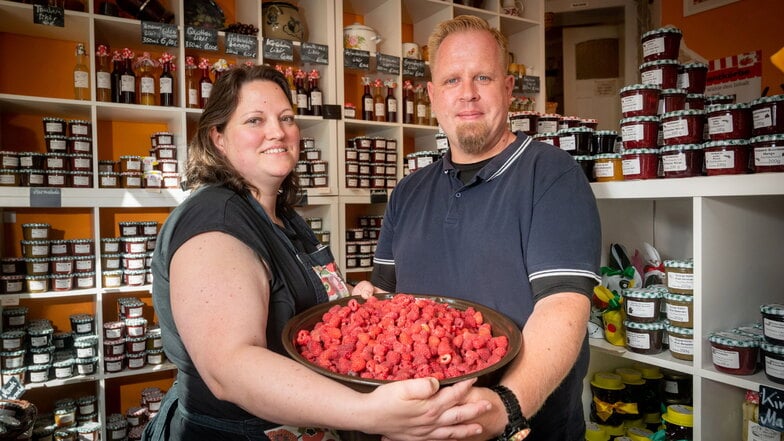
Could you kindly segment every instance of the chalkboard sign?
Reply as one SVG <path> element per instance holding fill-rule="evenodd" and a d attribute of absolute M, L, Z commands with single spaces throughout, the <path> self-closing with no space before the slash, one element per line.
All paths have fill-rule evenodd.
<path fill-rule="evenodd" d="M 759 425 L 781 432 L 784 431 L 784 390 L 781 390 L 761 385 L 759 387 Z"/>
<path fill-rule="evenodd" d="M 51 188 L 30 188 L 30 207 L 61 207 L 61 188 Z"/>
<path fill-rule="evenodd" d="M 149 44 L 173 47 L 178 47 L 178 30 L 176 25 L 158 22 L 142 21 L 141 24 L 141 28 L 142 44 Z"/>
<path fill-rule="evenodd" d="M 187 26 L 185 32 L 185 48 L 212 51 L 218 51 L 218 31 L 214 29 L 210 29 Z"/>
<path fill-rule="evenodd" d="M 233 54 L 245 57 L 255 58 L 257 56 L 258 48 L 258 40 L 256 36 L 250 35 L 231 33 L 226 33 L 226 54 Z"/>
<path fill-rule="evenodd" d="M 340 105 L 336 105 L 322 104 L 322 119 L 342 119 L 342 108 Z"/>
<path fill-rule="evenodd" d="M 369 68 L 370 53 L 368 51 L 353 49 L 344 49 L 344 67 L 352 68 L 357 69 L 368 70 Z"/>
<path fill-rule="evenodd" d="M 540 78 L 537 76 L 523 76 L 522 81 L 522 93 L 538 93 L 540 90 Z"/>
<path fill-rule="evenodd" d="M 403 58 L 402 62 L 403 66 L 403 76 L 410 76 L 420 78 L 425 78 L 425 62 L 421 60 L 407 58 Z"/>
<path fill-rule="evenodd" d="M 393 56 L 380 53 L 377 53 L 377 71 L 380 72 L 396 75 L 400 75 L 400 58 L 396 56 Z"/>
<path fill-rule="evenodd" d="M 301 60 L 306 63 L 308 62 L 316 64 L 328 64 L 328 46 L 314 43 L 303 42 L 301 46 Z"/>
<path fill-rule="evenodd" d="M 271 38 L 267 38 L 264 40 L 263 51 L 263 55 L 265 59 L 269 58 L 270 59 L 284 61 L 293 61 L 293 42 L 289 40 Z"/>
<path fill-rule="evenodd" d="M 33 22 L 37 24 L 47 25 L 60 27 L 64 27 L 64 8 L 56 6 L 48 6 L 35 4 L 33 7 Z"/>
<path fill-rule="evenodd" d="M 2 399 L 13 400 L 17 400 L 23 395 L 26 390 L 23 384 L 15 377 L 11 377 L 2 387 L 0 390 L 0 396 Z"/>
<path fill-rule="evenodd" d="M 387 203 L 388 201 L 388 195 L 386 190 L 371 190 L 370 197 L 370 203 Z"/>

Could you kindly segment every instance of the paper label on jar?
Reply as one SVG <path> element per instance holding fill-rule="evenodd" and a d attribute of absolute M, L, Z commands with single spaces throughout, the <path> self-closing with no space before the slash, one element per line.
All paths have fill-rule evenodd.
<path fill-rule="evenodd" d="M 774 357 L 765 356 L 765 372 L 769 375 L 776 378 L 784 379 L 784 361 L 773 358 Z"/>
<path fill-rule="evenodd" d="M 664 37 L 658 37 L 656 38 L 652 38 L 642 43 L 643 48 L 643 52 L 644 58 L 649 56 L 658 54 L 664 52 L 665 48 Z"/>
<path fill-rule="evenodd" d="M 594 176 L 597 178 L 613 177 L 615 173 L 614 172 L 614 164 L 608 161 L 603 163 L 597 162 L 594 165 Z"/>
<path fill-rule="evenodd" d="M 21 345 L 21 339 L 15 338 L 10 338 L 8 339 L 4 339 L 2 345 L 4 350 L 11 350 L 19 348 Z"/>
<path fill-rule="evenodd" d="M 95 407 L 94 404 L 80 404 L 79 407 L 79 411 L 81 415 L 87 415 L 91 414 L 95 411 Z"/>
<path fill-rule="evenodd" d="M 31 337 L 30 338 L 30 345 L 33 347 L 39 347 L 46 346 L 48 343 L 48 337 L 46 336 L 33 336 Z"/>
<path fill-rule="evenodd" d="M 572 151 L 576 150 L 576 136 L 566 136 L 564 137 L 559 137 L 559 147 L 563 150 L 568 151 Z"/>
<path fill-rule="evenodd" d="M 59 122 L 49 122 L 45 123 L 45 131 L 48 133 L 61 133 L 62 131 L 62 124 Z"/>
<path fill-rule="evenodd" d="M 662 124 L 663 138 L 668 139 L 685 136 L 689 135 L 688 126 L 687 120 L 683 119 L 678 120 L 668 121 Z"/>
<path fill-rule="evenodd" d="M 757 423 L 753 421 L 748 421 L 747 441 L 781 441 L 782 437 L 782 433 L 778 431 L 765 427 L 761 426 Z"/>
<path fill-rule="evenodd" d="M 622 126 L 621 131 L 622 138 L 624 142 L 635 141 L 639 141 L 644 139 L 644 129 L 643 125 L 639 124 L 632 124 L 628 125 Z"/>
<path fill-rule="evenodd" d="M 85 141 L 75 141 L 73 145 L 73 147 L 74 151 L 81 152 L 89 152 L 90 150 L 90 143 Z M 89 161 L 88 164 L 89 166 Z"/>
<path fill-rule="evenodd" d="M 763 318 L 763 331 L 765 336 L 778 340 L 784 340 L 784 322 L 772 320 L 767 318 Z"/>
<path fill-rule="evenodd" d="M 737 351 L 731 351 L 712 347 L 712 359 L 714 364 L 720 367 L 731 369 L 739 369 L 740 365 L 740 353 Z"/>
<path fill-rule="evenodd" d="M 727 114 L 723 115 L 715 116 L 708 118 L 708 134 L 720 134 L 729 133 L 733 131 L 733 119 L 732 114 Z"/>
<path fill-rule="evenodd" d="M 634 94 L 636 95 L 626 96 L 621 98 L 622 112 L 631 112 L 638 111 L 643 109 L 643 98 L 642 94 Z"/>
<path fill-rule="evenodd" d="M 9 324 L 12 326 L 20 326 L 24 325 L 26 320 L 24 315 L 19 315 L 17 316 L 10 316 L 8 320 Z"/>
<path fill-rule="evenodd" d="M 511 119 L 511 129 L 513 132 L 520 131 L 527 132 L 531 130 L 530 123 L 530 118 L 524 118 L 522 119 Z"/>
<path fill-rule="evenodd" d="M 77 169 L 89 169 L 91 165 L 91 159 L 83 158 L 75 158 L 74 161 L 74 167 Z"/>
<path fill-rule="evenodd" d="M 671 321 L 682 323 L 686 323 L 690 321 L 689 312 L 689 307 L 685 306 L 671 304 L 667 303 L 666 306 L 666 312 L 667 318 Z"/>
<path fill-rule="evenodd" d="M 76 281 L 77 283 L 77 287 L 80 288 L 90 288 L 94 286 L 93 276 L 84 276 L 82 277 L 77 277 Z"/>
<path fill-rule="evenodd" d="M 73 372 L 71 371 L 73 370 L 72 366 L 70 367 L 63 367 L 55 368 L 55 377 L 58 378 L 66 378 L 71 377 Z"/>
<path fill-rule="evenodd" d="M 89 186 L 90 178 L 89 176 L 73 176 L 72 178 L 74 187 L 85 187 Z"/>
<path fill-rule="evenodd" d="M 38 281 L 32 280 L 30 282 L 29 280 L 29 285 L 30 291 L 34 292 L 38 292 L 43 291 L 46 289 L 46 283 L 42 281 Z"/>
<path fill-rule="evenodd" d="M 689 273 L 682 273 L 669 271 L 666 273 L 667 279 L 667 284 L 668 288 L 672 288 L 682 290 L 693 290 L 693 274 Z"/>
<path fill-rule="evenodd" d="M 162 359 L 162 355 L 158 354 L 149 354 L 151 355 L 147 355 L 147 360 L 148 364 L 161 364 L 163 360 Z"/>
<path fill-rule="evenodd" d="M 784 165 L 784 146 L 777 146 L 773 147 L 758 147 L 754 148 L 754 160 L 755 166 L 779 166 Z"/>
<path fill-rule="evenodd" d="M 632 317 L 643 318 L 651 318 L 655 317 L 657 312 L 655 307 L 655 303 L 651 302 L 638 301 L 627 298 L 625 301 L 626 303 L 626 311 L 628 315 Z"/>
<path fill-rule="evenodd" d="M 85 124 L 73 124 L 71 127 L 72 134 L 75 135 L 88 135 L 88 126 Z M 104 88 L 110 88 L 110 83 L 107 83 L 107 86 Z M 111 76 L 108 73 L 106 74 L 107 78 Z"/>
<path fill-rule="evenodd" d="M 44 175 L 42 174 L 30 174 L 29 183 L 32 184 L 43 184 L 44 180 Z"/>
<path fill-rule="evenodd" d="M 622 171 L 623 175 L 637 175 L 641 173 L 640 158 L 633 158 L 631 159 L 626 159 L 622 160 Z"/>
<path fill-rule="evenodd" d="M 643 333 L 631 332 L 627 329 L 626 339 L 627 343 L 627 346 L 638 349 L 642 349 L 646 350 L 651 348 L 651 341 L 649 333 Z"/>
<path fill-rule="evenodd" d="M 47 380 L 48 378 L 48 370 L 44 370 L 42 371 L 29 371 L 29 374 L 30 382 L 37 383 L 43 382 Z"/>
<path fill-rule="evenodd" d="M 32 358 L 33 362 L 33 364 L 45 364 L 49 362 L 50 358 L 50 357 L 49 353 L 42 353 L 38 354 L 33 354 Z"/>
<path fill-rule="evenodd" d="M 41 263 L 32 263 L 33 274 L 43 274 L 48 272 L 48 262 Z M 58 262 L 55 264 L 57 272 L 66 272 L 71 270 L 71 262 Z"/>
<path fill-rule="evenodd" d="M 74 254 L 82 255 L 83 254 L 89 254 L 91 250 L 91 245 L 85 244 L 75 244 L 74 247 Z"/>
<path fill-rule="evenodd" d="M 55 290 L 67 290 L 71 288 L 72 284 L 72 280 L 69 276 L 69 278 L 57 279 L 54 280 L 54 286 Z"/>
<path fill-rule="evenodd" d="M 642 84 L 662 85 L 663 81 L 663 69 L 654 69 L 641 73 L 641 80 Z"/>
<path fill-rule="evenodd" d="M 693 355 L 693 339 L 689 338 L 676 337 L 670 334 L 669 337 L 669 347 L 671 351 L 678 354 L 689 355 Z"/>
<path fill-rule="evenodd" d="M 15 176 L 13 175 L 0 175 L 0 184 L 7 185 L 15 185 L 16 181 Z"/>
<path fill-rule="evenodd" d="M 101 186 L 106 187 L 116 187 L 117 185 L 117 177 L 111 176 L 102 176 L 101 179 Z"/>
<path fill-rule="evenodd" d="M 64 162 L 62 158 L 54 157 L 49 157 L 51 158 L 47 158 L 47 168 L 50 169 L 62 169 L 64 165 Z"/>
<path fill-rule="evenodd" d="M 4 367 L 7 369 L 11 369 L 18 368 L 24 365 L 24 357 L 8 357 L 4 359 Z"/>
<path fill-rule="evenodd" d="M 710 152 L 704 152 L 705 168 L 708 169 L 729 169 L 734 168 L 735 158 L 735 152 L 731 150 L 726 151 Z"/>
<path fill-rule="evenodd" d="M 109 372 L 117 372 L 121 370 L 122 368 L 122 363 L 121 361 L 115 362 L 111 362 L 107 361 L 106 364 L 106 371 Z M 115 439 L 117 438 L 112 438 Z"/>
<path fill-rule="evenodd" d="M 556 132 L 558 129 L 558 120 L 552 121 L 541 121 L 541 120 L 537 122 L 537 133 L 547 133 Z"/>
<path fill-rule="evenodd" d="M 689 77 L 689 73 L 682 73 L 677 75 L 676 88 L 681 89 L 688 89 L 690 85 Z"/>
<path fill-rule="evenodd" d="M 772 110 L 769 106 L 764 108 L 756 109 L 752 111 L 753 128 L 756 129 L 770 127 L 774 125 L 773 122 Z"/>
<path fill-rule="evenodd" d="M 3 159 L 2 163 L 4 168 L 14 168 L 18 167 L 19 163 L 19 158 L 14 156 L 15 157 L 3 157 Z"/>
<path fill-rule="evenodd" d="M 417 168 L 421 168 L 433 163 L 433 158 L 430 156 L 421 156 L 423 157 L 419 157 L 416 159 L 417 163 Z"/>

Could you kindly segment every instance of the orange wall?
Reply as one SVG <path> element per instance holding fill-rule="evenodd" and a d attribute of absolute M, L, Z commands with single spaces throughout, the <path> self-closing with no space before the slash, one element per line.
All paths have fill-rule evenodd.
<path fill-rule="evenodd" d="M 762 89 L 769 87 L 768 95 L 784 94 L 780 85 L 784 83 L 784 73 L 771 63 L 770 57 L 784 46 L 784 33 L 782 29 L 784 22 L 784 2 L 780 0 L 743 0 L 696 14 L 683 17 L 683 0 L 661 0 L 661 25 L 675 25 L 682 30 L 684 41 L 689 48 L 710 60 L 758 50 L 762 50 Z"/>

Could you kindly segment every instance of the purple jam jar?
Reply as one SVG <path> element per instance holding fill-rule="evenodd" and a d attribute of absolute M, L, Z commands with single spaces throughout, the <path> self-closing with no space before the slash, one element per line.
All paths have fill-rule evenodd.
<path fill-rule="evenodd" d="M 622 116 L 626 118 L 638 116 L 651 116 L 656 115 L 658 111 L 660 90 L 659 86 L 648 84 L 634 84 L 623 87 L 620 92 Z"/>
<path fill-rule="evenodd" d="M 695 63 L 680 64 L 678 74 L 677 87 L 685 90 L 689 93 L 703 94 L 705 90 L 707 77 L 708 68 L 707 64 L 695 62 Z"/>
<path fill-rule="evenodd" d="M 644 62 L 665 59 L 675 59 L 678 57 L 682 33 L 680 29 L 673 27 L 664 27 L 646 32 L 641 37 L 643 56 Z"/>
<path fill-rule="evenodd" d="M 661 59 L 641 64 L 639 68 L 641 77 L 641 83 L 655 85 L 663 89 L 667 89 L 676 88 L 677 84 L 679 62 L 675 59 Z"/>

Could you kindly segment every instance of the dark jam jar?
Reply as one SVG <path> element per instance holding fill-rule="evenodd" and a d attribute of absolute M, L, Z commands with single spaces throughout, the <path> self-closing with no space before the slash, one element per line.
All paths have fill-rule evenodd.
<path fill-rule="evenodd" d="M 591 140 L 593 131 L 586 127 L 571 127 L 558 131 L 559 143 L 560 149 L 566 151 L 572 155 L 586 155 L 590 153 Z"/>
<path fill-rule="evenodd" d="M 538 133 L 532 136 L 534 140 L 550 144 L 556 147 L 559 147 L 559 135 L 555 132 L 549 132 L 545 133 Z"/>
<path fill-rule="evenodd" d="M 705 92 L 708 68 L 707 64 L 695 62 L 695 63 L 680 64 L 679 69 L 677 87 L 685 90 L 689 93 L 702 94 Z"/>
<path fill-rule="evenodd" d="M 554 133 L 558 131 L 561 117 L 559 114 L 544 114 L 540 115 L 537 121 L 537 133 Z"/>
<path fill-rule="evenodd" d="M 662 137 L 664 145 L 693 144 L 702 143 L 705 123 L 705 116 L 702 110 L 679 110 L 666 113 L 661 116 Z"/>
<path fill-rule="evenodd" d="M 764 339 L 769 343 L 777 345 L 784 345 L 784 304 L 772 303 L 763 305 L 760 308 L 763 320 L 762 325 Z"/>
<path fill-rule="evenodd" d="M 610 372 L 596 372 L 590 382 L 591 389 L 594 400 L 591 404 L 590 419 L 600 424 L 610 426 L 617 426 L 623 423 L 624 419 L 624 415 L 613 411 L 613 407 L 609 406 L 609 410 L 602 410 L 607 404 L 612 405 L 621 401 L 625 387 L 623 383 L 620 375 Z M 596 401 L 600 402 L 598 406 Z"/>
<path fill-rule="evenodd" d="M 607 130 L 603 130 L 599 131 L 594 131 L 592 135 L 592 139 L 591 154 L 610 153 L 615 153 L 619 151 L 619 144 L 621 139 L 617 131 Z"/>
<path fill-rule="evenodd" d="M 762 364 L 766 375 L 769 380 L 777 383 L 784 384 L 784 346 L 780 345 L 775 345 L 765 341 L 761 342 L 762 358 Z"/>
<path fill-rule="evenodd" d="M 630 351 L 643 354 L 656 354 L 662 352 L 663 348 L 664 326 L 664 322 L 661 321 L 648 323 L 639 323 L 625 320 L 624 325 L 626 332 L 626 346 Z"/>
<path fill-rule="evenodd" d="M 620 92 L 622 116 L 626 118 L 637 116 L 651 116 L 656 115 L 658 111 L 660 90 L 658 86 L 650 84 L 634 84 L 623 87 Z"/>
<path fill-rule="evenodd" d="M 707 132 L 709 140 L 746 139 L 750 137 L 752 124 L 751 115 L 748 104 L 742 103 L 737 104 L 709 105 L 706 111 L 708 128 Z"/>
<path fill-rule="evenodd" d="M 715 368 L 719 371 L 735 375 L 753 375 L 757 370 L 757 364 L 760 342 L 758 338 L 748 336 L 727 331 L 720 331 L 710 335 L 708 339 L 711 344 L 712 361 Z"/>
<path fill-rule="evenodd" d="M 685 109 L 700 110 L 705 110 L 705 96 L 702 94 L 687 94 L 686 99 L 685 105 Z"/>
<path fill-rule="evenodd" d="M 715 175 L 736 174 L 741 174 L 749 172 L 749 148 L 748 141 L 740 139 L 733 140 L 711 141 L 703 144 L 705 167 L 706 174 L 709 176 Z"/>
<path fill-rule="evenodd" d="M 624 180 L 653 179 L 658 178 L 659 168 L 659 163 L 660 159 L 658 150 L 654 149 L 631 149 L 622 152 L 622 171 L 624 176 Z"/>
<path fill-rule="evenodd" d="M 672 27 L 664 27 L 646 32 L 641 37 L 643 56 L 644 61 L 649 61 L 665 59 L 675 59 L 678 57 L 682 33 L 680 29 Z"/>
<path fill-rule="evenodd" d="M 705 106 L 716 105 L 735 104 L 735 95 L 705 95 Z"/>
<path fill-rule="evenodd" d="M 641 82 L 644 84 L 656 85 L 662 89 L 667 89 L 676 88 L 677 84 L 678 70 L 679 65 L 677 59 L 662 59 L 660 60 L 646 62 L 640 65 Z"/>
<path fill-rule="evenodd" d="M 521 131 L 530 136 L 537 133 L 537 125 L 539 114 L 533 111 L 523 111 L 521 112 L 514 112 L 510 117 L 510 124 L 512 132 Z"/>
<path fill-rule="evenodd" d="M 686 100 L 687 92 L 683 89 L 665 89 L 660 92 L 658 111 L 659 115 L 675 111 L 684 110 L 686 107 Z"/>
<path fill-rule="evenodd" d="M 580 166 L 589 182 L 595 181 L 593 174 L 594 161 L 593 156 L 587 155 L 578 155 L 573 157 Z"/>
<path fill-rule="evenodd" d="M 665 427 L 665 441 L 693 441 L 693 407 L 688 405 L 676 404 L 667 407 L 667 411 L 662 416 Z"/>
<path fill-rule="evenodd" d="M 784 134 L 784 95 L 776 95 L 772 96 L 759 98 L 751 102 L 750 107 L 752 115 L 752 135 L 756 136 L 761 135 Z"/>
<path fill-rule="evenodd" d="M 658 116 L 640 116 L 621 119 L 620 123 L 622 140 L 624 149 L 653 148 L 658 148 L 658 134 L 660 121 Z"/>
<path fill-rule="evenodd" d="M 767 135 L 757 136 L 751 139 L 750 143 L 753 148 L 753 170 L 758 173 L 765 172 L 784 172 L 784 134 L 775 134 L 773 135 Z"/>

